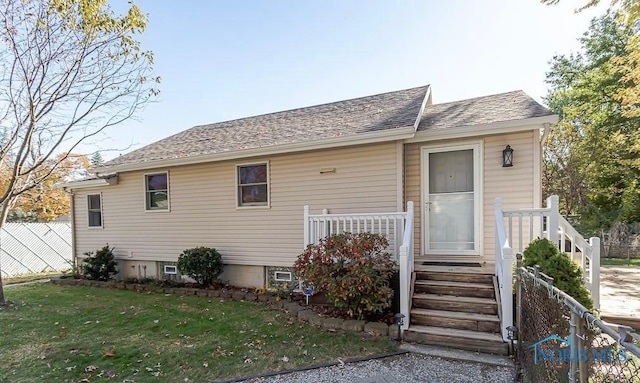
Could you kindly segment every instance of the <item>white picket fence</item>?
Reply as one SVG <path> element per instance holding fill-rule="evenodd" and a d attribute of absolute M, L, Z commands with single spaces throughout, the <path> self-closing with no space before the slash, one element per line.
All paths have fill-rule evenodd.
<path fill-rule="evenodd" d="M 55 271 L 63 271 L 71 268 L 72 254 L 72 235 L 70 223 L 5 223 L 0 232 L 0 269 L 3 277 L 11 277 L 19 275 Z"/>

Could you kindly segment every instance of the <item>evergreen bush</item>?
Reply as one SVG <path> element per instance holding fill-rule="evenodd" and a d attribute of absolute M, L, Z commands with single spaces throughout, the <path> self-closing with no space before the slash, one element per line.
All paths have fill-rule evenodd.
<path fill-rule="evenodd" d="M 117 274 L 117 263 L 114 258 L 113 249 L 115 248 L 110 248 L 107 243 L 104 247 L 96 251 L 95 256 L 93 252 L 87 252 L 83 254 L 88 257 L 84 258 L 84 263 L 82 266 L 82 273 L 86 279 L 103 281 L 107 281 L 113 278 L 114 275 Z"/>
<path fill-rule="evenodd" d="M 541 272 L 553 278 L 553 285 L 571 296 L 591 311 L 593 307 L 593 303 L 589 292 L 583 282 L 581 268 L 565 254 L 561 252 L 553 242 L 543 238 L 532 241 L 523 253 L 523 265 L 527 267 L 532 267 L 538 265 Z"/>
<path fill-rule="evenodd" d="M 184 250 L 180 256 L 177 263 L 177 267 L 181 274 L 186 275 L 190 277 L 203 287 L 208 287 L 216 280 L 223 270 L 223 265 L 221 256 L 215 248 L 203 247 L 197 247 Z"/>

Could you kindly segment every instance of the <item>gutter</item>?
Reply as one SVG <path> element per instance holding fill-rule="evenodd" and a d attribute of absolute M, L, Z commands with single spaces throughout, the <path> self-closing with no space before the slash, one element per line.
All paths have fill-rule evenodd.
<path fill-rule="evenodd" d="M 548 116 L 538 117 L 519 120 L 500 121 L 492 123 L 473 125 L 468 125 L 438 129 L 430 129 L 416 132 L 415 137 L 406 140 L 405 143 L 431 141 L 458 138 L 472 137 L 521 131 L 530 130 L 538 128 L 540 124 L 547 125 L 558 122 L 558 115 L 550 115 Z"/>

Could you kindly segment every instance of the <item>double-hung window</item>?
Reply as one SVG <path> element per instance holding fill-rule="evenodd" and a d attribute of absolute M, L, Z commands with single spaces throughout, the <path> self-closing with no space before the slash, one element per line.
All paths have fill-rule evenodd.
<path fill-rule="evenodd" d="M 253 206 L 268 206 L 269 201 L 268 196 L 269 192 L 268 183 L 268 163 L 256 163 L 258 164 L 237 165 L 237 181 L 238 207 Z"/>
<path fill-rule="evenodd" d="M 102 213 L 101 194 L 92 194 L 87 196 L 88 216 L 88 227 L 102 227 Z"/>
<path fill-rule="evenodd" d="M 164 173 L 149 174 L 145 175 L 145 190 L 146 210 L 163 211 L 169 211 L 169 204 L 168 173 L 164 172 Z"/>

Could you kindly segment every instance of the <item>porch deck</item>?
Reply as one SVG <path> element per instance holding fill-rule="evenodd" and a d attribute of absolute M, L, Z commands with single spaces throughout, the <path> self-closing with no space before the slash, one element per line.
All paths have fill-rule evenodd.
<path fill-rule="evenodd" d="M 468 256 L 416 256 L 414 259 L 414 271 L 435 271 L 450 272 L 454 271 L 463 273 L 480 274 L 494 274 L 495 270 L 495 262 L 491 262 L 483 260 L 477 260 L 473 259 Z M 429 262 L 442 263 L 442 265 L 424 265 L 425 262 Z M 474 266 L 463 266 L 462 263 L 476 264 L 480 264 L 480 267 Z M 456 265 L 449 266 L 445 265 L 448 263 L 455 263 Z"/>

